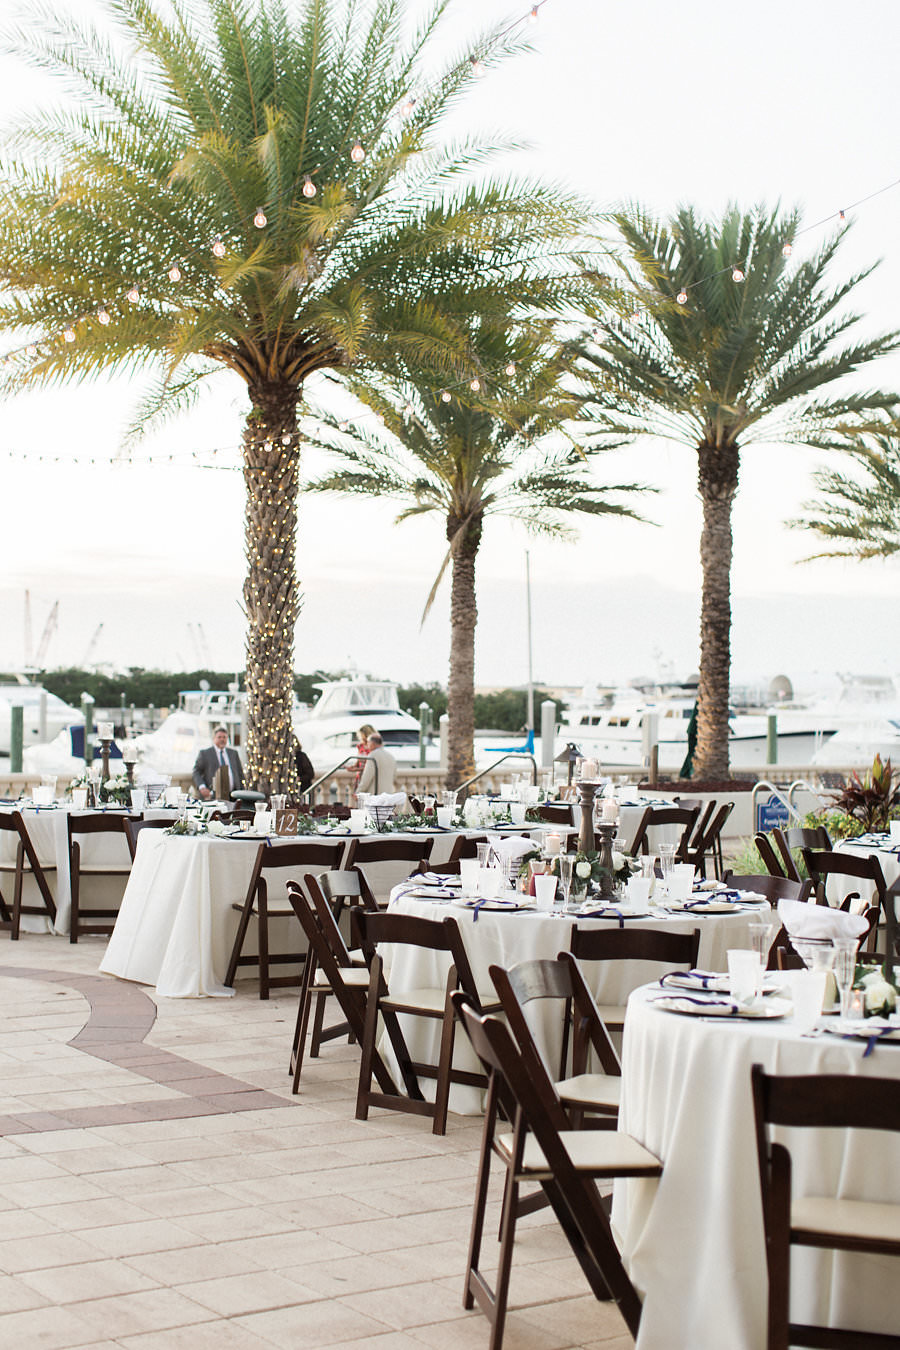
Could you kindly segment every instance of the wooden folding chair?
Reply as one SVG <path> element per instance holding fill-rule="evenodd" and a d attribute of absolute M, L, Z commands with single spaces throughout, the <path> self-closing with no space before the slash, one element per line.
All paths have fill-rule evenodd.
<path fill-rule="evenodd" d="M 828 1129 L 900 1130 L 900 1081 L 852 1074 L 833 1075 L 777 1076 L 767 1074 L 761 1065 L 754 1064 L 751 1073 L 768 1271 L 768 1309 L 767 1350 L 788 1350 L 789 1346 L 832 1347 L 836 1350 L 900 1350 L 900 1333 L 886 1334 L 793 1323 L 790 1318 L 791 1247 L 800 1246 L 900 1256 L 900 1204 L 823 1196 L 792 1196 L 791 1153 L 783 1143 L 770 1142 L 768 1127 Z"/>
<path fill-rule="evenodd" d="M 605 962 L 625 960 L 660 963 L 672 968 L 692 969 L 696 967 L 700 938 L 699 928 L 686 933 L 644 928 L 581 928 L 576 924 L 572 930 L 570 951 L 578 962 Z M 613 1030 L 620 1030 L 624 1026 L 625 1006 L 601 1004 L 597 1007 L 604 1026 Z"/>
<path fill-rule="evenodd" d="M 260 986 L 259 996 L 262 1001 L 268 999 L 271 988 L 299 986 L 301 982 L 301 974 L 272 977 L 269 970 L 272 965 L 300 965 L 306 960 L 303 952 L 271 954 L 269 943 L 269 919 L 294 913 L 289 900 L 273 902 L 269 900 L 267 874 L 282 873 L 289 868 L 296 873 L 304 873 L 311 866 L 335 871 L 340 865 L 345 847 L 345 840 L 326 841 L 274 844 L 265 841 L 260 844 L 244 902 L 231 907 L 241 913 L 224 981 L 225 986 L 233 986 L 237 970 L 241 966 L 258 966 Z M 243 955 L 242 950 L 252 918 L 258 919 L 258 955 Z"/>
<path fill-rule="evenodd" d="M 93 885 L 105 877 L 123 878 L 120 892 L 124 893 L 126 880 L 130 873 L 132 861 L 126 831 L 127 815 L 111 812 L 95 812 L 90 814 L 70 813 L 67 819 L 71 896 L 70 943 L 77 943 L 81 935 L 108 935 L 113 932 L 121 900 L 121 893 L 115 906 L 94 900 L 87 906 L 83 903 L 83 881 Z M 82 861 L 83 837 L 101 834 L 122 837 L 124 857 L 121 862 L 95 863 Z"/>
<path fill-rule="evenodd" d="M 794 827 L 783 829 L 775 827 L 772 831 L 772 839 L 780 857 L 784 874 L 794 880 L 801 880 L 801 875 L 796 858 L 804 848 L 825 851 L 832 851 L 833 847 L 828 831 L 823 825 L 819 827 Z"/>
<path fill-rule="evenodd" d="M 368 969 L 353 964 L 345 948 L 331 916 L 332 928 L 327 934 L 322 925 L 323 913 L 303 890 L 297 881 L 287 881 L 288 898 L 305 934 L 309 952 L 314 958 L 343 1014 L 352 1039 L 361 1044 L 363 1039 L 369 978 Z M 294 1036 L 294 1050 L 291 1061 L 293 1075 L 292 1092 L 297 1093 L 303 1060 L 302 1051 L 305 1042 L 306 1022 L 301 1020 L 304 1006 L 301 1001 Z M 396 1094 L 398 1090 L 387 1066 L 376 1048 L 372 1055 L 371 1074 L 385 1094 Z"/>
<path fill-rule="evenodd" d="M 708 854 L 712 859 L 715 876 L 718 880 L 722 878 L 724 867 L 721 837 L 724 827 L 734 808 L 734 802 L 727 802 L 717 808 L 703 832 L 697 834 L 686 849 L 684 861 L 693 864 L 700 872 L 702 876 L 706 877 L 706 860 Z"/>
<path fill-rule="evenodd" d="M 434 843 L 434 837 L 422 836 L 416 839 L 401 839 L 389 836 L 372 839 L 368 838 L 352 840 L 344 866 L 359 869 L 379 904 L 387 904 L 387 894 L 393 886 L 413 873 L 426 871 Z M 370 869 L 379 865 L 392 865 L 391 870 L 394 875 L 388 887 L 376 885 Z"/>
<path fill-rule="evenodd" d="M 809 874 L 821 903 L 826 903 L 825 893 L 828 876 L 835 876 L 850 882 L 862 880 L 870 883 L 874 892 L 874 898 L 863 903 L 859 890 L 847 892 L 841 897 L 840 907 L 849 909 L 853 901 L 860 900 L 860 908 L 876 908 L 880 917 L 885 915 L 888 889 L 879 860 L 874 854 L 865 856 L 832 850 L 817 850 L 805 847 L 801 851 Z M 876 922 L 870 929 L 866 942 L 869 949 L 875 949 L 878 923 Z"/>
<path fill-rule="evenodd" d="M 365 909 L 355 913 L 360 935 L 360 945 L 367 959 L 372 952 L 356 1114 L 358 1119 L 367 1119 L 371 1105 L 431 1117 L 435 1134 L 445 1134 L 451 1083 L 480 1087 L 486 1086 L 482 1074 L 452 1067 L 455 1033 L 455 1019 L 450 994 L 461 987 L 480 1009 L 482 1005 L 456 919 L 448 916 L 439 921 L 398 913 L 373 913 Z M 443 986 L 391 992 L 383 973 L 383 959 L 377 948 L 382 944 L 404 945 L 447 954 L 450 965 Z M 393 1095 L 371 1091 L 371 1062 L 376 1049 L 379 1015 L 392 1046 L 408 1096 Z M 440 1047 L 436 1065 L 413 1060 L 397 1019 L 403 1014 L 440 1022 Z M 435 1102 L 425 1101 L 418 1081 L 421 1076 L 436 1079 Z M 496 1006 L 494 999 L 488 999 L 488 1006 Z"/>
<path fill-rule="evenodd" d="M 147 829 L 166 829 L 171 827 L 172 821 L 164 818 L 152 820 L 125 818 L 124 829 L 127 844 L 132 861 L 134 860 L 136 853 L 138 836 L 141 831 Z"/>
<path fill-rule="evenodd" d="M 0 811 L 0 832 L 15 836 L 15 861 L 0 861 L 0 876 L 7 874 L 13 876 L 13 897 L 10 905 L 0 890 L 0 929 L 9 929 L 11 941 L 19 939 L 22 914 L 39 915 L 48 919 L 52 926 L 55 922 L 57 910 L 55 901 L 46 875 L 47 871 L 55 871 L 55 867 L 42 865 L 30 837 L 22 814 L 18 811 Z M 29 875 L 33 878 L 41 900 L 40 906 L 22 901 L 25 881 Z"/>
<path fill-rule="evenodd" d="M 681 834 L 677 845 L 675 857 L 677 862 L 686 862 L 686 852 L 695 824 L 700 813 L 699 806 L 695 807 L 669 806 L 671 807 L 649 806 L 646 807 L 635 832 L 629 852 L 631 857 L 637 857 L 639 853 L 647 856 L 650 852 L 648 831 L 652 828 L 670 825 L 678 825 L 682 827 Z"/>
<path fill-rule="evenodd" d="M 455 992 L 453 999 L 472 1046 L 488 1074 L 488 1089 L 464 1292 L 464 1307 L 471 1308 L 476 1301 L 491 1323 L 490 1350 L 500 1350 L 506 1317 L 519 1183 L 537 1181 L 543 1190 L 598 1300 L 614 1299 L 632 1336 L 637 1334 L 641 1312 L 639 1298 L 623 1266 L 595 1181 L 622 1177 L 660 1177 L 663 1164 L 632 1137 L 619 1131 L 572 1131 L 534 1042 L 516 1044 L 509 1029 L 496 1017 L 480 1015 L 465 995 Z M 493 1288 L 480 1263 L 492 1155 L 498 1158 L 506 1171 L 501 1223 L 499 1268 Z M 511 1129 L 497 1129 L 500 1109 L 511 1123 Z"/>

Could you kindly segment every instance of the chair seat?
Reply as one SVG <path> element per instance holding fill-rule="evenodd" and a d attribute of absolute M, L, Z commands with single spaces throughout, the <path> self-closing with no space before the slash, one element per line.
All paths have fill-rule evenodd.
<path fill-rule="evenodd" d="M 269 918 L 287 916 L 294 917 L 294 911 L 288 900 L 279 900 L 267 902 L 267 913 Z M 249 911 L 255 918 L 259 917 L 258 905 L 254 902 Z M 233 903 L 231 908 L 238 912 L 243 912 L 244 908 L 243 903 Z"/>
<path fill-rule="evenodd" d="M 367 988 L 370 976 L 368 969 L 365 965 L 355 966 L 348 968 L 342 968 L 342 975 L 343 983 L 347 986 Z M 322 968 L 317 968 L 314 978 L 314 984 L 317 992 L 331 991 L 330 983 Z"/>
<path fill-rule="evenodd" d="M 607 1172 L 614 1175 L 636 1174 L 657 1175 L 662 1171 L 662 1163 L 631 1136 L 621 1131 L 561 1131 L 559 1136 L 575 1168 L 598 1176 Z M 528 1135 L 525 1141 L 522 1172 L 532 1177 L 551 1176 L 545 1156 L 533 1136 Z M 514 1137 L 511 1133 L 495 1136 L 495 1144 L 504 1157 L 511 1158 Z"/>
<path fill-rule="evenodd" d="M 821 1197 L 805 1197 L 794 1200 L 791 1210 L 791 1229 L 841 1238 L 896 1242 L 900 1245 L 900 1205 Z"/>
<path fill-rule="evenodd" d="M 14 861 L 4 861 L 0 863 L 0 872 L 13 874 L 16 870 L 16 865 Z M 56 870 L 56 862 L 45 862 L 39 858 L 39 865 L 44 872 L 52 871 Z M 26 857 L 24 863 L 24 867 L 26 874 L 31 874 L 31 867 Z"/>
<path fill-rule="evenodd" d="M 620 1103 L 622 1078 L 618 1076 L 595 1073 L 586 1073 L 558 1082 L 555 1086 L 560 1097 L 565 1103 L 588 1107 L 618 1108 Z"/>
<path fill-rule="evenodd" d="M 90 864 L 79 864 L 79 871 L 82 875 L 86 874 L 103 875 L 129 875 L 131 870 L 131 864 L 130 863 Z"/>
<path fill-rule="evenodd" d="M 382 999 L 381 1006 L 395 1012 L 415 1012 L 442 1016 L 446 1005 L 446 988 L 422 988 L 405 991 Z"/>
<path fill-rule="evenodd" d="M 603 1021 L 608 1026 L 619 1028 L 624 1025 L 626 1010 L 625 1005 L 599 1005 L 598 1010 Z"/>

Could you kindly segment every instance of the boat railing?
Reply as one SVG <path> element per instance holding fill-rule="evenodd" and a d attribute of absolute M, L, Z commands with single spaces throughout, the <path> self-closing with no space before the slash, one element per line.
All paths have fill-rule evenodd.
<path fill-rule="evenodd" d="M 537 785 L 538 779 L 538 766 L 536 758 L 530 753 L 519 751 L 511 751 L 463 782 L 457 789 L 457 793 L 462 796 L 463 801 L 468 794 L 468 790 L 472 785 L 491 773 L 508 760 L 513 759 L 520 763 L 524 760 L 528 760 L 532 767 L 532 785 Z"/>
<path fill-rule="evenodd" d="M 312 795 L 319 786 L 348 764 L 358 762 L 360 755 L 358 751 L 354 751 L 313 781 L 300 795 L 305 798 L 312 800 Z"/>
<path fill-rule="evenodd" d="M 795 821 L 801 821 L 804 814 L 794 803 L 793 794 L 799 787 L 811 792 L 809 784 L 799 780 L 793 781 L 787 789 L 779 787 L 767 780 L 758 780 L 753 788 L 751 798 L 754 826 L 757 820 L 757 809 L 761 795 L 768 794 L 769 798 L 773 797 L 782 804 L 788 813 L 789 817 Z"/>

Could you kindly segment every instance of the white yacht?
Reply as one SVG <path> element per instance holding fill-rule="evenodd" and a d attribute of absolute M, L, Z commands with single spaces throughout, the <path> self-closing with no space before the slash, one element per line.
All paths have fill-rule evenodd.
<path fill-rule="evenodd" d="M 896 764 L 900 759 L 900 694 L 895 680 L 888 676 L 854 676 L 840 675 L 841 689 L 836 699 L 830 702 L 832 713 L 831 720 L 838 728 L 817 750 L 811 762 L 818 767 L 870 766 L 876 753 L 893 759 Z"/>
<path fill-rule="evenodd" d="M 358 729 L 367 722 L 381 734 L 386 748 L 403 766 L 417 765 L 419 754 L 419 722 L 400 708 L 396 683 L 352 677 L 319 684 L 320 696 L 306 713 L 294 719 L 294 729 L 306 753 L 314 764 L 317 775 L 337 764 L 356 748 Z M 436 745 L 429 748 L 429 763 L 438 759 L 439 751 Z"/>
<path fill-rule="evenodd" d="M 66 727 L 83 723 L 83 716 L 80 710 L 69 705 L 41 685 L 33 683 L 23 676 L 16 682 L 0 684 L 0 754 L 10 755 L 11 708 L 17 704 L 23 707 L 23 744 L 25 748 L 52 741 Z"/>

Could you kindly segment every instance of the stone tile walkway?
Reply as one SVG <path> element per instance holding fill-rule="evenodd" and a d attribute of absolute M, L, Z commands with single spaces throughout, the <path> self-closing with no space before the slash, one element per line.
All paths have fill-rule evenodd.
<path fill-rule="evenodd" d="M 261 1003 L 251 982 L 242 983 L 234 1000 L 154 1000 L 142 988 L 96 975 L 103 941 L 28 936 L 0 946 L 0 1345 L 40 1350 L 263 1350 L 328 1346 L 336 1350 L 487 1350 L 489 1325 L 479 1312 L 462 1311 L 461 1289 L 481 1122 L 452 1115 L 446 1137 L 433 1137 L 427 1121 L 377 1110 L 366 1124 L 354 1120 L 357 1049 L 334 1041 L 304 1067 L 301 1095 L 291 1098 L 286 1064 L 297 999 L 290 990 Z M 596 1302 L 556 1225 L 545 1211 L 521 1222 L 504 1350 L 625 1350 L 633 1344 L 614 1308 Z"/>

